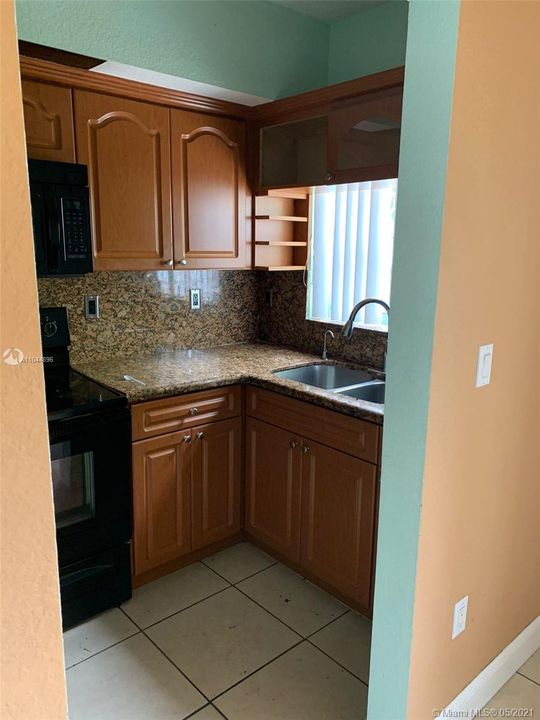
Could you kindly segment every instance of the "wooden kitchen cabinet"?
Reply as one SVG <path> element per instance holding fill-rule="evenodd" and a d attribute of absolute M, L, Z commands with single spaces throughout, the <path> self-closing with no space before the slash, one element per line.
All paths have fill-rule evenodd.
<path fill-rule="evenodd" d="M 189 562 L 197 551 L 213 547 L 240 533 L 242 520 L 243 431 L 241 387 L 231 386 L 141 403 L 132 407 L 133 489 L 134 523 L 133 528 L 134 572 L 136 585 L 176 569 L 173 562 L 184 559 Z"/>
<path fill-rule="evenodd" d="M 183 556 L 192 549 L 191 532 L 191 512 L 190 508 L 191 492 L 190 462 L 191 430 L 159 436 L 133 444 L 133 505 L 134 523 L 133 544 L 135 576 Z"/>
<path fill-rule="evenodd" d="M 74 94 L 76 144 L 78 161 L 88 165 L 88 169 L 92 214 L 92 226 L 95 270 L 157 270 L 172 267 L 173 259 L 172 241 L 169 110 L 165 107 L 87 91 L 76 90 Z"/>
<path fill-rule="evenodd" d="M 398 170 L 403 88 L 398 87 L 335 103 L 328 116 L 328 174 L 326 182 L 332 184 L 355 182 L 393 178 L 398 177 Z"/>
<path fill-rule="evenodd" d="M 250 417 L 246 423 L 246 500 L 245 527 L 248 532 L 267 546 L 293 561 L 298 562 L 300 558 L 300 507 L 302 474 L 301 469 L 302 458 L 299 438 L 293 433 Z"/>
<path fill-rule="evenodd" d="M 376 466 L 320 444 L 305 440 L 303 444 L 302 467 L 302 502 L 301 563 L 304 568 L 346 596 L 353 599 L 367 609 L 371 604 L 371 579 L 375 510 Z"/>
<path fill-rule="evenodd" d="M 210 268 L 245 267 L 251 262 L 247 255 L 246 241 L 247 231 L 246 159 L 245 122 L 231 119 L 171 109 L 171 142 L 174 239 L 174 260 L 176 268 Z"/>
<path fill-rule="evenodd" d="M 192 549 L 196 550 L 237 534 L 241 528 L 241 489 L 243 450 L 241 417 L 198 426 L 192 432 L 191 478 L 192 512 Z"/>
<path fill-rule="evenodd" d="M 34 159 L 75 163 L 75 153 L 73 109 L 71 89 L 34 81 L 22 80 L 22 92 L 26 138 L 28 157 Z"/>

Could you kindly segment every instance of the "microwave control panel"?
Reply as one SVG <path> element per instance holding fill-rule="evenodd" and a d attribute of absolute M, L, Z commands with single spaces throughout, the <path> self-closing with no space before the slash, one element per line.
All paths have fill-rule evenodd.
<path fill-rule="evenodd" d="M 62 220 L 65 260 L 84 260 L 88 258 L 90 254 L 88 231 L 87 212 L 87 208 L 84 202 L 78 199 L 62 197 L 61 201 L 62 209 Z"/>

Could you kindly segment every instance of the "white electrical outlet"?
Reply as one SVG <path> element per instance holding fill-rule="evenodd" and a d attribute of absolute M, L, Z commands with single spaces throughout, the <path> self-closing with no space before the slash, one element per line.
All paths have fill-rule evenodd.
<path fill-rule="evenodd" d="M 201 289 L 190 289 L 190 306 L 192 310 L 201 310 Z"/>
<path fill-rule="evenodd" d="M 493 355 L 493 344 L 487 344 L 479 347 L 476 377 L 476 388 L 490 384 L 491 371 Z"/>
<path fill-rule="evenodd" d="M 466 622 L 468 603 L 468 596 L 465 596 L 455 604 L 454 609 L 453 621 L 452 636 L 452 640 L 464 631 L 466 626 Z"/>

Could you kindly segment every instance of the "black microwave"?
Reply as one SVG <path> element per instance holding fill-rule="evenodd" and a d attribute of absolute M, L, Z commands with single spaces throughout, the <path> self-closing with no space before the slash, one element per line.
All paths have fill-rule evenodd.
<path fill-rule="evenodd" d="M 79 275 L 92 272 L 92 252 L 87 169 L 86 165 L 36 160 L 29 160 L 29 175 L 36 265 L 38 277 L 66 275 Z"/>

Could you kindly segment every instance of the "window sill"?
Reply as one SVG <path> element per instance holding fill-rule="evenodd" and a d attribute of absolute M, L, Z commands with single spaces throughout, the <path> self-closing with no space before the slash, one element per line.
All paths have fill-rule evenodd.
<path fill-rule="evenodd" d="M 388 333 L 388 326 L 384 325 L 378 325 L 354 323 L 353 328 L 353 334 L 358 330 L 362 332 L 372 332 L 387 335 Z M 317 324 L 326 329 L 330 329 L 334 331 L 340 332 L 343 326 L 342 324 L 338 324 L 334 322 L 316 318 L 306 318 L 306 321 Z"/>

